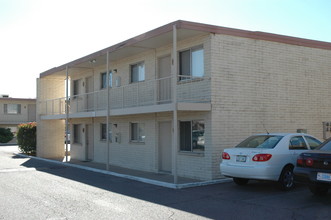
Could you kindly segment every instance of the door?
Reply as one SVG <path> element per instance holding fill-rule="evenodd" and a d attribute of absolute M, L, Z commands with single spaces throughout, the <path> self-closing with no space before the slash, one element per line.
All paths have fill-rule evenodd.
<path fill-rule="evenodd" d="M 168 56 L 159 58 L 158 61 L 158 78 L 159 76 L 158 83 L 158 102 L 159 104 L 172 102 L 171 101 L 171 59 L 170 55 Z"/>
<path fill-rule="evenodd" d="M 28 104 L 28 121 L 31 122 L 36 121 L 36 104 Z"/>
<path fill-rule="evenodd" d="M 93 125 L 91 124 L 87 124 L 86 127 L 85 138 L 86 136 L 86 160 L 88 161 L 92 161 L 94 158 L 94 142 Z"/>
<path fill-rule="evenodd" d="M 165 172 L 171 172 L 172 168 L 172 140 L 171 127 L 171 123 L 170 121 L 168 122 L 159 122 L 159 170 Z"/>
<path fill-rule="evenodd" d="M 291 163 L 294 164 L 296 164 L 297 157 L 302 153 L 309 150 L 307 145 L 303 137 L 301 136 L 293 136 L 295 137 L 291 137 L 289 144 L 289 149 L 292 153 Z"/>
<path fill-rule="evenodd" d="M 90 77 L 86 78 L 86 94 L 87 92 L 86 99 L 86 107 L 87 111 L 92 111 L 94 110 L 93 106 L 94 108 L 94 98 L 93 89 L 94 91 L 93 84 L 93 77 Z"/>

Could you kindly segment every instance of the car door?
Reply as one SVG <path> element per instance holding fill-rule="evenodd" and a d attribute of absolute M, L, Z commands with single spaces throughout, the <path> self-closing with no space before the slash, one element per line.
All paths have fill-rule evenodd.
<path fill-rule="evenodd" d="M 291 138 L 289 142 L 289 149 L 291 156 L 291 162 L 292 164 L 296 164 L 297 157 L 302 153 L 305 151 L 309 150 L 309 149 L 303 136 L 299 135 L 291 137 Z"/>

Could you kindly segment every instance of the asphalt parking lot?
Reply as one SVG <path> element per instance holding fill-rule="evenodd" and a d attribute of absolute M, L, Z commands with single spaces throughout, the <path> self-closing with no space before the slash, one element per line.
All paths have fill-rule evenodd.
<path fill-rule="evenodd" d="M 313 196 L 305 186 L 297 186 L 294 190 L 287 192 L 280 191 L 275 184 L 268 182 L 252 182 L 245 186 L 240 187 L 231 182 L 184 189 L 171 189 L 80 169 L 72 167 L 68 167 L 28 158 L 23 158 L 14 154 L 5 147 L 0 147 L 0 219 L 246 219 L 331 219 L 331 193 L 324 197 Z"/>

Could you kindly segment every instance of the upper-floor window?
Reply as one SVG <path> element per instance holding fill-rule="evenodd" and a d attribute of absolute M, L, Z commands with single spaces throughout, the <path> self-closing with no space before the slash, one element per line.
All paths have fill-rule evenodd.
<path fill-rule="evenodd" d="M 79 85 L 81 80 L 74 80 L 73 83 L 73 94 L 74 96 L 80 94 L 80 89 Z"/>
<path fill-rule="evenodd" d="M 198 46 L 198 47 L 191 48 L 187 50 L 179 52 L 179 70 L 180 80 L 190 79 L 196 77 L 203 77 L 204 75 L 204 51 L 202 46 Z"/>
<path fill-rule="evenodd" d="M 107 88 L 107 76 L 106 72 L 102 73 L 101 74 L 101 89 L 103 89 Z M 112 73 L 110 70 L 109 75 L 109 87 L 112 87 Z"/>
<path fill-rule="evenodd" d="M 135 64 L 131 65 L 131 76 L 130 81 L 131 83 L 136 82 L 144 81 L 145 79 L 145 67 L 144 62 L 142 62 Z"/>
<path fill-rule="evenodd" d="M 21 104 L 4 104 L 4 113 L 7 114 L 21 114 Z"/>

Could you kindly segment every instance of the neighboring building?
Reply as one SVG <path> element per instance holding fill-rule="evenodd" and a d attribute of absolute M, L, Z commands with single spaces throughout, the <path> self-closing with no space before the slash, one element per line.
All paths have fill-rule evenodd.
<path fill-rule="evenodd" d="M 0 127 L 6 128 L 10 128 L 12 132 L 16 132 L 17 130 L 17 126 L 22 123 L 31 122 L 35 122 L 36 120 L 36 99 L 11 98 L 7 95 L 0 95 Z"/>
<path fill-rule="evenodd" d="M 37 99 L 37 118 L 38 122 L 37 155 L 41 157 L 61 157 L 65 156 L 64 143 L 65 123 L 67 119 L 70 126 L 71 136 L 71 157 L 80 160 L 87 160 L 139 170 L 155 172 L 169 172 L 177 176 L 196 178 L 203 180 L 215 179 L 220 177 L 219 165 L 222 149 L 233 146 L 250 134 L 268 132 L 295 132 L 300 129 L 318 137 L 323 138 L 323 122 L 331 121 L 331 52 L 331 43 L 303 39 L 260 32 L 253 32 L 184 21 L 176 21 L 118 44 L 41 73 L 38 80 Z M 69 110 L 66 115 L 66 102 Z"/>

